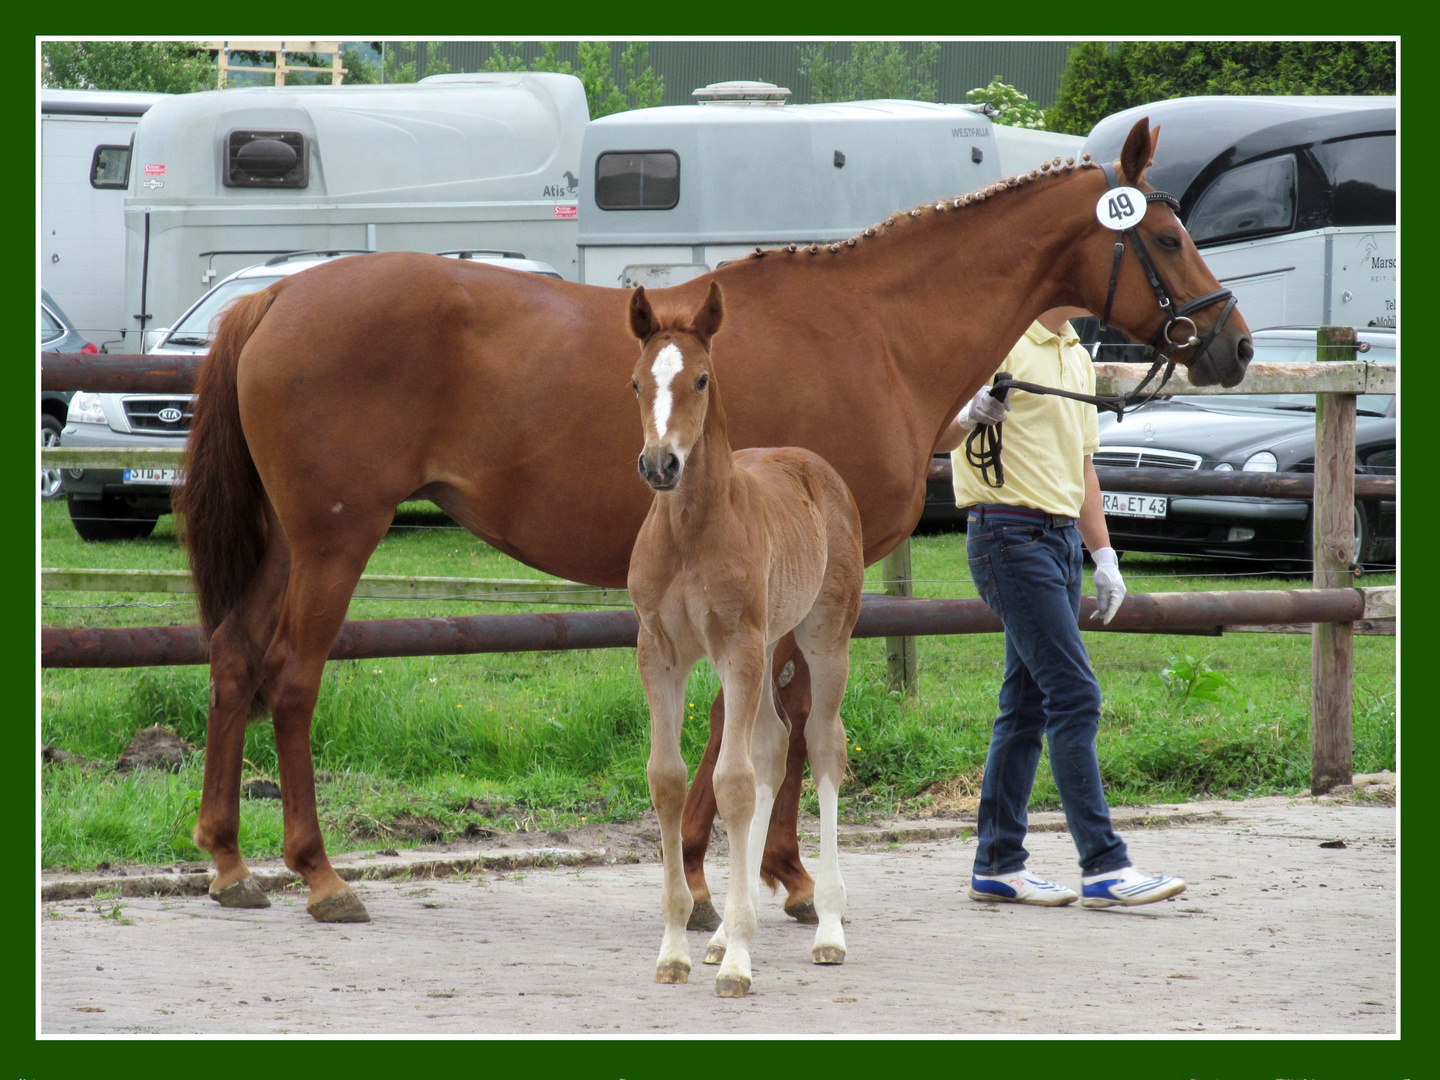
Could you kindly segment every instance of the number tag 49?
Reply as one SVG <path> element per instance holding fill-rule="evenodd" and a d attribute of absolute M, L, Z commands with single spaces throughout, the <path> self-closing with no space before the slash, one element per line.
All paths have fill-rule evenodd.
<path fill-rule="evenodd" d="M 1107 191 L 1101 196 L 1096 205 L 1096 215 L 1101 225 L 1113 230 L 1120 231 L 1129 228 L 1143 219 L 1148 208 L 1144 193 L 1134 187 L 1119 187 Z"/>

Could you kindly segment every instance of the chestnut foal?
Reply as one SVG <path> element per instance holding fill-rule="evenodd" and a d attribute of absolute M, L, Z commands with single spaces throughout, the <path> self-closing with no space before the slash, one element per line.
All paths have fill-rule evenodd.
<path fill-rule="evenodd" d="M 691 966 L 685 927 L 693 905 L 682 862 L 681 825 L 688 773 L 679 747 L 687 678 L 696 661 L 708 655 L 720 677 L 725 703 L 724 732 L 712 784 L 730 844 L 731 878 L 722 923 L 707 947 L 706 963 L 721 963 L 714 990 L 721 997 L 744 997 L 751 983 L 750 947 L 756 924 L 760 864 L 774 797 L 785 776 L 789 724 L 777 712 L 770 676 L 776 642 L 792 631 L 811 671 L 813 702 L 805 733 L 820 805 L 821 857 L 814 902 L 819 921 L 811 956 L 815 963 L 839 964 L 846 956 L 842 924 L 845 896 L 837 861 L 837 797 L 846 761 L 845 735 L 839 712 L 848 673 L 848 642 L 859 612 L 864 567 L 860 516 L 848 488 L 833 468 L 812 451 L 796 448 L 731 450 L 709 347 L 724 312 L 721 289 L 713 281 L 698 311 L 655 313 L 642 287 L 631 297 L 629 326 L 643 347 L 631 381 L 640 403 L 644 443 L 638 471 L 656 493 L 632 551 L 627 582 L 639 621 L 637 661 L 651 710 L 650 791 L 661 824 L 665 931 L 656 967 L 656 982 L 686 982 Z"/>

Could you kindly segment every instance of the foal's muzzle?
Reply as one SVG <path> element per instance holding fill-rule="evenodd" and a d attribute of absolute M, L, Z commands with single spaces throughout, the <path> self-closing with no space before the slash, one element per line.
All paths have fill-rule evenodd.
<path fill-rule="evenodd" d="M 639 455 L 637 464 L 640 475 L 655 491 L 667 491 L 673 489 L 677 484 L 683 468 L 683 462 L 674 452 L 664 448 L 647 449 Z"/>

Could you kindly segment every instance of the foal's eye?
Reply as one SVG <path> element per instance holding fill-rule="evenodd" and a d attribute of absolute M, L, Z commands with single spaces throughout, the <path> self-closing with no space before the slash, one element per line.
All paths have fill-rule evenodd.
<path fill-rule="evenodd" d="M 702 392 L 708 388 L 709 377 L 708 373 L 703 373 L 696 382 L 696 390 Z"/>
<path fill-rule="evenodd" d="M 632 379 L 631 385 L 634 393 L 638 395 L 639 391 L 638 382 Z"/>

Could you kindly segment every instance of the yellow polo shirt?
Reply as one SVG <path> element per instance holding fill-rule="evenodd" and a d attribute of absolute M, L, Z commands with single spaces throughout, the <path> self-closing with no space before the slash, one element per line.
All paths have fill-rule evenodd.
<path fill-rule="evenodd" d="M 1006 415 L 1001 439 L 1005 486 L 993 489 L 983 481 L 980 471 L 966 460 L 963 444 L 952 453 L 952 468 L 957 506 L 964 507 L 982 503 L 1014 505 L 1077 518 L 1084 500 L 1084 457 L 1098 449 L 1097 411 L 1094 405 L 1055 396 L 1012 390 L 1008 398 L 1013 408 Z M 1058 337 L 1035 321 L 1016 344 L 998 370 L 1010 374 L 1014 379 L 1091 395 L 1095 394 L 1095 375 L 1091 358 L 1067 321 Z"/>

